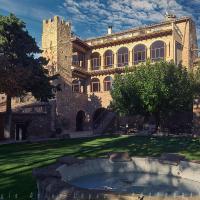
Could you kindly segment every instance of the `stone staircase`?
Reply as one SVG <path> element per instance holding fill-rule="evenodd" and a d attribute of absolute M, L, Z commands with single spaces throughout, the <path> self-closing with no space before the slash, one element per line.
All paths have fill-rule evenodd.
<path fill-rule="evenodd" d="M 116 113 L 107 110 L 105 111 L 95 120 L 93 130 L 93 134 L 97 135 L 102 134 L 108 132 L 113 132 L 114 125 L 114 121 L 116 118 Z"/>

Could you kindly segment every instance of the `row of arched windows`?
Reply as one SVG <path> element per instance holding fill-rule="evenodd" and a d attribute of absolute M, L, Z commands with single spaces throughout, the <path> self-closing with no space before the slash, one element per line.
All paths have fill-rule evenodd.
<path fill-rule="evenodd" d="M 130 57 L 128 48 L 126 47 L 121 47 L 117 52 L 117 54 L 115 55 L 114 54 L 112 50 L 108 50 L 104 53 L 104 57 L 103 62 L 105 63 L 101 63 L 101 57 L 99 53 L 98 52 L 94 52 L 91 56 L 91 69 L 94 70 L 98 70 L 102 64 L 107 68 L 112 67 L 114 64 L 114 56 L 116 56 L 117 56 L 117 67 L 120 67 L 127 66 L 129 62 Z M 153 61 L 159 61 L 157 60 L 165 59 L 165 50 L 166 46 L 164 42 L 162 41 L 156 41 L 151 45 L 150 50 L 150 59 Z M 134 47 L 132 52 L 133 54 L 133 64 L 138 64 L 142 62 L 145 62 L 147 58 L 147 47 L 143 44 L 139 44 Z"/>
<path fill-rule="evenodd" d="M 90 85 L 90 92 L 99 92 L 101 91 L 101 87 L 100 80 L 97 78 L 93 78 L 92 80 L 91 78 Z M 103 90 L 106 91 L 110 91 L 112 87 L 112 84 L 113 80 L 111 76 L 108 76 L 104 78 L 103 83 Z M 80 80 L 73 80 L 72 85 L 72 91 L 75 92 L 81 92 L 81 85 L 82 85 Z"/>

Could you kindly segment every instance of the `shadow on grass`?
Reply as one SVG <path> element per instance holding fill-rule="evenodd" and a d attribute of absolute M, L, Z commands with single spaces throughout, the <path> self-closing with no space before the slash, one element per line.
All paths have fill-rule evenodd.
<path fill-rule="evenodd" d="M 40 167 L 55 162 L 57 157 L 70 155 L 80 157 L 103 157 L 107 156 L 108 152 L 117 152 L 124 151 L 129 152 L 131 156 L 139 156 L 143 157 L 146 156 L 155 157 L 160 155 L 165 152 L 183 153 L 188 159 L 200 160 L 200 139 L 184 138 L 158 137 L 118 137 L 104 137 L 81 139 L 71 139 L 59 141 L 54 141 L 38 143 L 12 144 L 0 146 L 0 195 L 3 194 L 16 193 L 23 197 L 22 200 L 27 199 L 31 192 L 36 192 L 36 184 L 34 179 L 32 176 L 32 168 Z"/>

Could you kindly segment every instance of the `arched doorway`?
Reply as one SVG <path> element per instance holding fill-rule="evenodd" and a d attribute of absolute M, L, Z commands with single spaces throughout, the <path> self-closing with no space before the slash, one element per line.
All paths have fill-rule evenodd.
<path fill-rule="evenodd" d="M 83 131 L 84 129 L 84 124 L 86 116 L 85 117 L 85 112 L 81 110 L 79 111 L 78 112 L 76 116 L 76 131 Z"/>
<path fill-rule="evenodd" d="M 101 122 L 103 118 L 107 111 L 107 109 L 103 108 L 99 108 L 94 112 L 92 120 L 93 122 L 93 129 L 97 128 L 98 126 Z"/>

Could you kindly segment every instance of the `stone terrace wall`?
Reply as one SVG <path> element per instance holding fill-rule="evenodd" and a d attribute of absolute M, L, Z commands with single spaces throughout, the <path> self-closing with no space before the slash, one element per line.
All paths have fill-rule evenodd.
<path fill-rule="evenodd" d="M 65 157 L 64 159 L 60 159 L 57 163 L 44 168 L 36 169 L 33 171 L 33 175 L 37 178 L 38 193 L 38 200 L 42 200 L 46 199 L 51 200 L 76 200 L 80 199 L 87 200 L 164 200 L 199 200 L 200 198 L 199 196 L 191 196 L 187 197 L 181 196 L 146 196 L 134 194 L 133 195 L 119 194 L 110 191 L 82 189 L 78 187 L 71 185 L 65 181 L 65 177 L 63 177 L 64 174 L 67 175 L 67 173 L 75 177 L 77 173 L 84 175 L 90 173 L 98 173 L 94 170 L 99 169 L 103 171 L 109 171 L 116 170 L 131 171 L 135 169 L 141 171 L 154 172 L 158 173 L 161 169 L 162 173 L 171 173 L 177 176 L 178 172 L 180 177 L 187 178 L 199 181 L 199 164 L 186 162 L 187 161 L 181 161 L 179 165 L 170 164 L 169 162 L 165 163 L 166 162 L 160 160 L 148 158 L 140 158 L 132 157 L 132 165 L 130 162 L 124 163 L 118 163 L 119 166 L 117 168 L 113 168 L 112 163 L 105 159 L 90 160 L 86 160 L 78 159 L 71 157 Z M 83 170 L 83 165 L 85 165 Z"/>
<path fill-rule="evenodd" d="M 16 110 L 14 110 L 12 116 L 11 139 L 15 140 L 16 125 L 19 124 L 23 124 L 26 129 L 25 133 L 26 137 L 26 139 L 45 138 L 51 137 L 54 131 L 55 118 L 54 103 L 36 103 L 38 104 L 27 105 L 23 107 L 20 107 Z M 4 125 L 3 127 L 4 121 L 4 117 L 5 113 L 0 113 L 0 140 L 3 140 L 4 138 L 3 134 L 4 130 Z"/>

